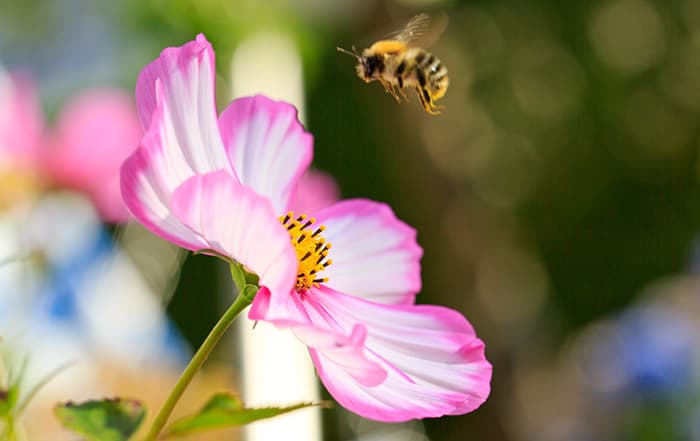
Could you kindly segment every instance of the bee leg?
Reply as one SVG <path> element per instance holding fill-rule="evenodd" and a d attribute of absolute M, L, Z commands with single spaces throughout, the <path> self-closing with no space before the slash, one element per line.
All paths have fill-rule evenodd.
<path fill-rule="evenodd" d="M 405 87 L 402 87 L 398 89 L 400 93 L 404 100 L 408 102 L 409 100 L 405 90 L 406 90 Z"/>
<path fill-rule="evenodd" d="M 400 100 L 398 96 L 394 90 L 392 85 L 388 82 L 383 79 L 379 79 L 386 92 L 393 96 L 396 101 L 400 103 Z"/>
<path fill-rule="evenodd" d="M 393 94 L 398 103 L 402 102 L 401 101 L 401 97 L 402 95 L 405 99 L 405 94 L 404 94 L 402 89 L 395 85 L 392 86 L 393 92 Z"/>
<path fill-rule="evenodd" d="M 428 90 L 419 86 L 416 89 L 417 93 L 426 112 L 432 115 L 436 115 L 440 113 L 438 109 L 434 104 Z"/>
<path fill-rule="evenodd" d="M 428 105 L 425 100 L 424 96 L 420 87 L 416 87 L 416 92 L 420 100 L 421 104 L 424 108 L 426 112 L 431 113 L 430 109 Z"/>
<path fill-rule="evenodd" d="M 395 88 L 398 93 L 402 97 L 404 101 L 408 101 L 408 98 L 405 91 L 404 83 L 403 78 L 401 75 L 397 75 L 397 85 L 395 85 Z"/>
<path fill-rule="evenodd" d="M 400 103 L 400 99 L 394 89 L 394 85 L 382 78 L 379 78 L 379 80 L 382 85 L 387 93 L 394 97 L 395 100 Z"/>
<path fill-rule="evenodd" d="M 443 106 L 436 106 L 432 100 L 432 99 L 428 102 L 429 110 L 425 109 L 429 112 L 428 113 L 435 115 L 442 113 L 439 111 L 445 107 Z"/>
<path fill-rule="evenodd" d="M 389 83 L 382 79 L 378 79 L 385 90 L 386 92 L 391 94 L 391 92 L 389 88 Z"/>
<path fill-rule="evenodd" d="M 388 83 L 386 84 L 388 84 L 387 89 L 388 87 L 388 92 L 392 95 L 397 102 L 398 103 L 402 102 L 401 101 L 401 100 L 395 89 L 395 85 Z"/>

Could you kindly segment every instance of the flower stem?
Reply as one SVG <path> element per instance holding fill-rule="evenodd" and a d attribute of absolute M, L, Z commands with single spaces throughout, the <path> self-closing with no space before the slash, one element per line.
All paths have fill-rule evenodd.
<path fill-rule="evenodd" d="M 246 295 L 246 290 L 240 290 L 240 293 L 235 300 L 218 321 L 195 354 L 177 381 L 156 417 L 145 439 L 147 441 L 155 441 L 169 418 L 176 404 L 191 381 L 196 373 L 201 367 L 225 332 L 241 311 L 250 304 L 252 300 L 252 296 Z"/>

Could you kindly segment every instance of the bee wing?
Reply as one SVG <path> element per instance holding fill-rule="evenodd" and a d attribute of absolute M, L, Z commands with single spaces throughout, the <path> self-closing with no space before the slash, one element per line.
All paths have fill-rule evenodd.
<path fill-rule="evenodd" d="M 422 13 L 413 17 L 405 26 L 401 31 L 394 34 L 393 39 L 401 41 L 413 46 L 420 46 L 427 47 L 434 43 L 446 29 L 448 20 L 446 14 L 440 14 L 434 17 L 424 13 Z"/>

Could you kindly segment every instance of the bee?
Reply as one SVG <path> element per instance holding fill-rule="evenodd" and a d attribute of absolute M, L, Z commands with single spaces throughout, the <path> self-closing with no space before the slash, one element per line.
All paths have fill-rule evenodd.
<path fill-rule="evenodd" d="M 439 114 L 443 106 L 436 106 L 435 102 L 444 96 L 449 85 L 449 79 L 446 68 L 439 59 L 418 45 L 429 35 L 436 39 L 446 26 L 446 18 L 442 20 L 441 29 L 435 28 L 428 14 L 420 14 L 413 17 L 402 30 L 391 37 L 376 42 L 359 53 L 353 45 L 352 51 L 337 47 L 339 51 L 355 57 L 358 61 L 356 68 L 357 76 L 368 83 L 375 80 L 380 82 L 386 91 L 400 103 L 402 98 L 408 100 L 405 90 L 411 87 L 415 89 L 425 111 L 430 114 Z"/>

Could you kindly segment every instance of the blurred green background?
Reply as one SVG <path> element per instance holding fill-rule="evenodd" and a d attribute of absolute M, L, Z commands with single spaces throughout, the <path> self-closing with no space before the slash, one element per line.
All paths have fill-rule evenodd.
<path fill-rule="evenodd" d="M 695 312 L 696 285 L 649 290 L 660 281 L 693 278 L 700 213 L 698 138 L 700 107 L 700 4 L 697 0 L 501 1 L 376 0 L 302 1 L 164 0 L 87 1 L 0 0 L 0 63 L 8 69 L 25 69 L 37 78 L 44 106 L 54 110 L 66 96 L 87 85 L 108 83 L 133 88 L 138 71 L 164 47 L 180 45 L 203 31 L 216 49 L 218 74 L 228 79 L 230 58 L 240 42 L 261 30 L 272 29 L 291 37 L 302 55 L 307 128 L 315 137 L 315 166 L 335 176 L 345 197 L 365 197 L 388 202 L 401 218 L 417 228 L 424 252 L 422 303 L 437 303 L 458 309 L 468 317 L 487 346 L 487 355 L 494 365 L 492 397 L 475 414 L 425 421 L 425 436 L 433 440 L 700 439 L 696 393 L 691 385 L 662 399 L 634 396 L 632 410 L 605 415 L 596 399 L 609 404 L 613 398 L 588 392 L 579 343 L 596 323 L 607 322 L 636 304 L 649 300 L 682 313 Z M 420 12 L 446 13 L 450 24 L 440 40 L 429 48 L 449 69 L 451 85 L 443 101 L 445 111 L 435 118 L 424 113 L 415 97 L 400 106 L 376 84 L 365 84 L 355 77 L 354 60 L 335 51 L 336 46 L 364 48 Z M 222 291 L 212 258 L 189 257 L 168 310 L 194 345 L 202 340 L 219 314 Z M 352 439 L 353 423 L 340 409 L 324 412 L 327 439 Z"/>

